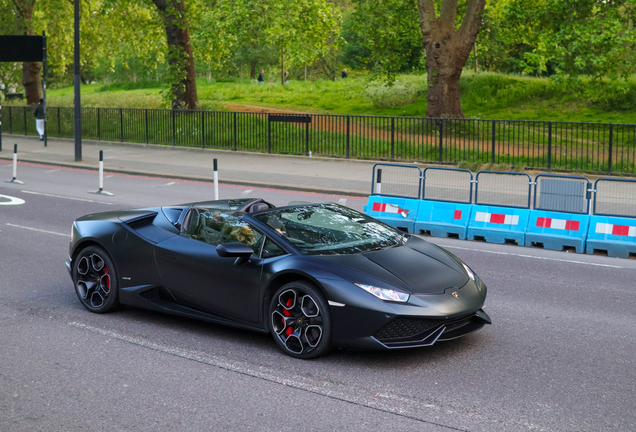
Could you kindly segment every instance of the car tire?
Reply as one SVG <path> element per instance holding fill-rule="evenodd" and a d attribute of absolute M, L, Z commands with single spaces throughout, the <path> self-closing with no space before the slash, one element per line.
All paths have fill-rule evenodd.
<path fill-rule="evenodd" d="M 300 359 L 311 359 L 325 354 L 331 349 L 332 327 L 329 305 L 321 291 L 313 284 L 303 281 L 296 281 L 287 284 L 278 289 L 271 300 L 268 315 L 270 322 L 270 329 L 275 341 L 284 353 L 292 357 Z"/>
<path fill-rule="evenodd" d="M 76 293 L 82 305 L 91 312 L 98 313 L 105 313 L 113 311 L 119 308 L 117 277 L 115 267 L 110 257 L 103 248 L 96 246 L 88 246 L 80 251 L 73 263 L 72 274 Z"/>

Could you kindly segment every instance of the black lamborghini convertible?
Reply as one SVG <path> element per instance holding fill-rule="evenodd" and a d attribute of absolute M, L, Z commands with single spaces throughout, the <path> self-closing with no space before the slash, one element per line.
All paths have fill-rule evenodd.
<path fill-rule="evenodd" d="M 297 204 L 278 208 L 260 199 L 235 199 L 194 203 L 176 206 L 109 212 L 84 216 L 73 223 L 68 267 L 79 301 L 90 311 L 100 313 L 111 311 L 124 304 L 272 334 L 275 341 L 286 354 L 299 358 L 312 358 L 324 354 L 332 347 L 391 349 L 426 346 L 467 335 L 492 322 L 482 309 L 488 289 L 477 275 L 456 256 L 417 237 L 397 231 L 381 222 L 349 208 L 335 204 Z"/>

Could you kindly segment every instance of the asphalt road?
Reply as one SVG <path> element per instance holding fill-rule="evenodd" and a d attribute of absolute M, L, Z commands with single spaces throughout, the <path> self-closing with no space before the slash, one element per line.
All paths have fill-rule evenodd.
<path fill-rule="evenodd" d="M 105 178 L 105 187 L 114 197 L 87 194 L 98 187 L 95 172 L 21 163 L 20 176 L 24 186 L 0 182 L 0 236 L 0 431 L 117 431 L 204 430 L 237 431 L 347 430 L 488 431 L 633 431 L 636 424 L 636 344 L 636 261 L 446 239 L 429 239 L 448 248 L 470 264 L 490 286 L 486 308 L 495 323 L 466 338 L 421 349 L 385 352 L 336 351 L 317 360 L 299 361 L 283 355 L 269 336 L 130 308 L 107 315 L 90 314 L 79 304 L 64 265 L 72 220 L 84 214 L 115 209 L 179 203 L 213 198 L 211 184 L 120 175 Z M 221 187 L 221 197 L 242 196 L 262 197 L 278 205 L 294 201 L 336 201 L 361 210 L 365 202 L 359 198 L 234 187 Z M 0 180 L 11 178 L 11 165 L 0 160 Z M 9 196 L 25 200 L 23 205 L 7 205 Z"/>

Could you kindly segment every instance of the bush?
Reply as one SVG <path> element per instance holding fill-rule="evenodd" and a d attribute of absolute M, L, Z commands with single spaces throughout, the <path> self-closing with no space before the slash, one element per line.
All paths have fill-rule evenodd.
<path fill-rule="evenodd" d="M 397 81 L 393 83 L 382 83 L 374 81 L 370 83 L 365 87 L 364 96 L 376 108 L 387 108 L 406 105 L 415 102 L 418 91 L 416 84 L 412 82 Z"/>

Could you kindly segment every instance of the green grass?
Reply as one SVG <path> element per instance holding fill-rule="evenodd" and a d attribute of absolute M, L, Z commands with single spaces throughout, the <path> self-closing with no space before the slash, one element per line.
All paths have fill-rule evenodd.
<path fill-rule="evenodd" d="M 559 82 L 546 78 L 536 78 L 487 73 L 464 72 L 460 85 L 462 107 L 466 117 L 477 119 L 540 120 L 588 122 L 636 123 L 636 79 L 632 78 L 625 84 L 613 82 L 592 82 L 584 78 L 577 82 Z M 365 89 L 372 78 L 364 75 L 334 82 L 322 80 L 308 82 L 292 81 L 284 87 L 273 81 L 258 86 L 255 81 L 245 78 L 225 78 L 221 80 L 208 82 L 205 78 L 199 78 L 197 83 L 199 100 L 202 110 L 231 110 L 231 106 L 253 106 L 325 114 L 371 115 L 396 116 L 413 116 L 426 117 L 426 78 L 424 74 L 399 76 L 397 80 L 416 89 L 415 102 L 406 105 L 386 108 L 375 108 L 365 96 Z M 82 105 L 86 107 L 167 108 L 161 98 L 161 91 L 156 82 L 82 85 Z M 73 106 L 73 87 L 48 91 L 48 106 Z"/>
<path fill-rule="evenodd" d="M 582 78 L 578 83 L 559 82 L 549 79 L 505 75 L 493 73 L 479 73 L 465 72 L 460 83 L 462 107 L 466 117 L 478 119 L 537 120 L 593 122 L 636 123 L 636 79 L 632 78 L 625 84 L 610 82 L 595 83 Z M 426 76 L 422 75 L 400 75 L 397 80 L 418 89 L 414 102 L 400 107 L 375 108 L 365 96 L 365 88 L 371 79 L 366 76 L 335 81 L 318 80 L 310 82 L 292 81 L 284 86 L 272 81 L 260 86 L 250 79 L 241 78 L 210 82 L 200 77 L 197 83 L 199 100 L 203 110 L 229 110 L 228 106 L 255 106 L 324 114 L 374 115 L 395 116 L 426 116 Z M 161 98 L 161 89 L 153 82 L 141 82 L 104 85 L 82 85 L 82 106 L 87 107 L 166 108 Z M 49 106 L 73 106 L 73 87 L 48 91 Z"/>

